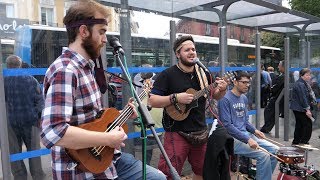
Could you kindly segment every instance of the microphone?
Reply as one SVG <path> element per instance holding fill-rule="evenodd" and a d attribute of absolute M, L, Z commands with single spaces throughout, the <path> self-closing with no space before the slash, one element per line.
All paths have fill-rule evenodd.
<path fill-rule="evenodd" d="M 120 44 L 119 39 L 115 37 L 110 37 L 112 38 L 108 39 L 108 43 L 109 41 L 110 46 L 114 48 L 114 52 L 118 52 L 117 51 L 121 54 L 124 55 L 124 50 L 122 49 L 122 45 Z"/>
<path fill-rule="evenodd" d="M 209 70 L 202 64 L 198 58 L 194 58 L 193 61 L 195 63 L 207 72 L 209 72 Z"/>

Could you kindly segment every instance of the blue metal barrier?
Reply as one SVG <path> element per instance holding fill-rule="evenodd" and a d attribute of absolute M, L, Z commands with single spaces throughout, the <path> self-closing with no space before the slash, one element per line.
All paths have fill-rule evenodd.
<path fill-rule="evenodd" d="M 11 154 L 10 157 L 10 161 L 12 162 L 21 160 L 31 158 L 37 157 L 50 154 L 51 151 L 48 149 L 44 148 L 42 149 L 36 150 L 19 153 L 15 154 Z M 132 133 L 128 133 L 128 139 L 140 138 L 141 134 L 140 132 L 130 132 Z M 157 133 L 160 133 L 165 132 L 163 128 L 159 128 L 155 129 Z M 248 112 L 249 115 L 253 115 L 256 114 L 256 110 L 252 110 Z M 207 124 L 211 124 L 213 121 L 213 119 L 206 119 Z M 148 135 L 152 133 L 151 130 L 148 130 L 146 131 L 147 135 Z"/>

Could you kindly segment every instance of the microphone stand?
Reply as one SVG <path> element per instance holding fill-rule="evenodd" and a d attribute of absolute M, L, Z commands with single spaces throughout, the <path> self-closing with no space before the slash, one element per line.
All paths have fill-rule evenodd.
<path fill-rule="evenodd" d="M 134 96 L 139 106 L 139 111 L 140 109 L 141 115 L 145 118 L 142 118 L 143 124 L 144 122 L 144 127 L 149 127 L 152 132 L 160 150 L 165 159 L 167 164 L 169 167 L 172 178 L 172 179 L 177 180 L 181 179 L 180 178 L 180 177 L 176 170 L 172 165 L 167 155 L 159 138 L 154 128 L 154 122 L 146 106 L 141 101 L 136 91 L 132 91 L 134 92 Z M 113 53 L 116 58 L 116 59 L 122 70 L 124 75 L 128 82 L 129 83 L 131 82 L 123 64 L 121 60 L 119 51 L 115 48 Z M 145 167 L 143 164 L 143 171 L 141 172 L 147 172 L 145 171 Z M 143 161 L 145 162 L 145 159 L 143 158 L 144 159 Z M 142 138 L 146 138 L 146 136 Z"/>

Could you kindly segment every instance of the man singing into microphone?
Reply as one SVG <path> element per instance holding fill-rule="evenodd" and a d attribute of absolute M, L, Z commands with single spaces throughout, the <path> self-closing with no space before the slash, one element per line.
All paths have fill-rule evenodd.
<path fill-rule="evenodd" d="M 166 151 L 172 164 L 181 176 L 182 168 L 187 157 L 194 174 L 192 179 L 202 179 L 202 171 L 206 147 L 206 142 L 205 138 L 199 138 L 207 136 L 207 125 L 205 119 L 205 108 L 206 100 L 204 96 L 197 99 L 198 104 L 190 110 L 189 114 L 184 120 L 175 120 L 175 117 L 170 117 L 168 114 L 168 107 L 173 105 L 178 112 L 183 114 L 186 112 L 181 112 L 180 105 L 190 105 L 194 100 L 195 96 L 185 92 L 190 88 L 199 91 L 210 84 L 210 74 L 195 64 L 195 58 L 197 58 L 197 54 L 192 36 L 180 36 L 174 43 L 174 51 L 179 63 L 161 72 L 155 81 L 149 101 L 150 106 L 159 108 L 163 107 L 165 111 L 162 123 L 165 130 L 164 141 L 164 148 Z M 217 87 L 211 90 L 214 99 L 219 99 L 225 94 L 227 83 L 223 80 L 217 79 Z M 170 180 L 171 178 L 169 168 L 166 163 L 164 157 L 161 155 L 158 168 L 167 175 Z M 191 139 L 185 138 L 191 135 L 197 139 L 194 134 L 199 134 L 198 139 L 202 140 L 196 142 Z"/>
<path fill-rule="evenodd" d="M 94 78 L 94 61 L 99 57 L 101 48 L 105 45 L 106 41 L 107 21 L 109 12 L 104 6 L 92 0 L 79 1 L 68 9 L 63 21 L 66 26 L 68 37 L 68 47 L 63 49 L 62 54 L 51 64 L 46 73 L 44 82 L 45 107 L 42 113 L 41 131 L 41 138 L 42 142 L 46 147 L 51 149 L 52 161 L 52 173 L 53 179 L 65 180 L 84 179 L 143 179 L 142 168 L 142 163 L 129 154 L 125 153 L 121 153 L 118 149 L 124 145 L 124 141 L 127 137 L 123 128 L 118 126 L 107 132 L 101 132 L 83 129 L 77 126 L 84 124 L 90 123 L 95 120 L 98 113 L 102 108 L 101 102 L 102 98 L 96 81 Z M 71 159 L 68 149 L 82 149 L 101 146 L 107 146 L 116 150 L 113 153 L 111 148 L 110 156 L 113 161 L 108 165 L 102 173 L 98 172 L 94 173 L 81 169 L 76 159 Z M 160 180 L 165 179 L 165 175 L 157 169 L 147 166 L 146 171 L 146 179 Z M 86 166 L 99 166 L 89 162 L 89 158 L 96 158 L 97 156 L 88 156 L 88 161 L 82 163 Z M 102 155 L 100 161 L 104 161 L 106 156 Z M 135 111 L 133 106 L 130 102 L 129 105 Z M 132 118 L 136 117 L 136 113 L 130 117 Z"/>

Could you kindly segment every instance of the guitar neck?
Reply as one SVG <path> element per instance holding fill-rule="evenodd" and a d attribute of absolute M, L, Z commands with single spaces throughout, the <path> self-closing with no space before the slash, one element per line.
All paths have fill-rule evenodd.
<path fill-rule="evenodd" d="M 114 121 L 107 129 L 106 132 L 108 132 L 115 128 L 116 126 L 120 126 L 121 127 L 129 118 L 133 113 L 134 112 L 132 108 L 132 107 L 127 105 L 126 107 L 125 105 L 125 107 L 120 114 Z M 139 99 L 142 100 L 147 97 L 147 93 L 148 94 L 146 90 L 144 89 L 139 95 Z"/>
<path fill-rule="evenodd" d="M 219 85 L 215 82 L 213 83 L 201 90 L 197 91 L 194 95 L 194 100 L 195 100 L 201 97 L 206 93 L 212 88 L 218 87 L 216 86 Z"/>

